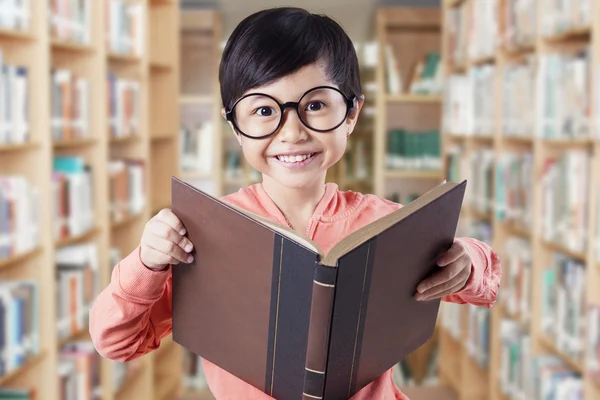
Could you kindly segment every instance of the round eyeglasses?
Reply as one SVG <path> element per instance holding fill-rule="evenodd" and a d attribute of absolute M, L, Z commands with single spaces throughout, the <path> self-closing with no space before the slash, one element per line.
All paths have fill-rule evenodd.
<path fill-rule="evenodd" d="M 268 137 L 277 131 L 282 126 L 283 115 L 286 108 L 294 109 L 302 123 L 311 130 L 319 132 L 328 132 L 337 129 L 347 118 L 350 110 L 354 107 L 357 98 L 349 99 L 339 89 L 328 86 L 320 86 L 311 89 L 302 95 L 298 102 L 289 102 L 282 104 L 269 95 L 260 93 L 252 93 L 240 98 L 226 114 L 226 119 L 232 123 L 237 132 L 249 138 L 258 139 Z"/>

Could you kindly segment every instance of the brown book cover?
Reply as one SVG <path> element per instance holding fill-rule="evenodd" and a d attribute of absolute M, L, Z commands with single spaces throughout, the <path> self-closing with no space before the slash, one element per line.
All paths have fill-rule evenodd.
<path fill-rule="evenodd" d="M 174 177 L 172 181 L 172 210 L 184 225 L 194 246 L 194 262 L 173 268 L 173 340 L 179 344 L 277 399 L 347 399 L 426 342 L 432 337 L 439 309 L 439 300 L 420 302 L 413 299 L 418 283 L 439 268 L 435 262 L 453 244 L 467 181 L 441 184 L 409 204 L 345 237 L 327 254 L 323 254 L 315 243 L 285 227 L 227 204 Z"/>

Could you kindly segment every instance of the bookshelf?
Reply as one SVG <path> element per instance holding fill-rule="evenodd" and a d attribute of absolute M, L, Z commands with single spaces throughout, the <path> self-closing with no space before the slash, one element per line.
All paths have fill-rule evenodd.
<path fill-rule="evenodd" d="M 480 237 L 491 244 L 503 261 L 503 279 L 496 306 L 489 310 L 476 310 L 472 307 L 443 304 L 440 334 L 440 379 L 453 388 L 461 400 L 480 399 L 504 400 L 539 398 L 531 384 L 540 372 L 532 366 L 545 360 L 557 370 L 576 378 L 569 383 L 554 376 L 545 379 L 561 383 L 563 394 L 553 393 L 560 398 L 582 391 L 584 400 L 600 398 L 600 386 L 594 378 L 592 355 L 598 352 L 598 337 L 593 351 L 590 342 L 597 322 L 589 318 L 592 309 L 599 306 L 598 227 L 600 167 L 599 102 L 600 4 L 595 1 L 573 1 L 568 12 L 550 8 L 554 3 L 537 0 L 522 2 L 507 0 L 484 2 L 454 0 L 443 2 L 443 55 L 446 85 L 442 106 L 444 174 L 451 180 L 469 179 L 470 183 L 461 218 L 461 233 Z M 531 369 L 526 376 L 521 365 Z M 588 48 L 587 59 L 581 52 Z M 571 314 L 562 314 L 567 306 Z"/>
<path fill-rule="evenodd" d="M 441 79 L 439 63 L 441 36 L 440 8 L 416 7 L 379 7 L 376 17 L 376 40 L 379 47 L 376 70 L 377 94 L 375 98 L 375 127 L 372 177 L 374 178 L 373 193 L 406 204 L 443 179 L 439 150 L 441 113 Z"/>
<path fill-rule="evenodd" d="M 90 347 L 86 310 L 90 303 L 77 303 L 77 318 L 67 312 L 56 292 L 63 292 L 65 281 L 82 285 L 83 279 L 94 278 L 98 289 L 106 286 L 116 260 L 130 252 L 138 243 L 145 223 L 154 211 L 169 203 L 170 176 L 176 174 L 179 117 L 177 104 L 179 71 L 178 45 L 179 9 L 176 1 L 108 1 L 71 3 L 59 11 L 51 1 L 21 2 L 29 8 L 5 15 L 24 16 L 23 20 L 2 19 L 0 33 L 2 64 L 16 66 L 14 75 L 2 76 L 12 86 L 4 86 L 2 93 L 2 132 L 0 136 L 0 202 L 4 219 L 8 205 L 14 209 L 19 219 L 11 222 L 19 231 L 7 231 L 3 219 L 0 258 L 0 317 L 6 318 L 7 305 L 22 304 L 31 319 L 25 331 L 26 337 L 15 336 L 6 348 L 9 354 L 0 368 L 0 391 L 17 388 L 50 398 L 58 398 L 67 376 L 77 373 L 74 365 L 83 365 L 90 380 L 92 368 L 100 368 L 90 390 L 105 399 L 165 399 L 179 390 L 178 373 L 170 374 L 171 380 L 164 379 L 167 367 L 172 372 L 180 368 L 179 354 L 171 345 L 127 365 L 98 358 Z M 11 292 L 11 286 L 23 281 L 32 282 L 36 295 L 29 297 L 29 286 Z M 58 262 L 78 262 L 77 268 L 86 267 L 72 275 Z M 132 30 L 123 33 L 125 16 L 133 19 Z M 8 232 L 16 235 L 14 243 L 6 240 Z M 71 299 L 82 300 L 67 289 Z M 35 225 L 33 234 L 26 229 Z M 30 218 L 38 223 L 28 224 Z"/>

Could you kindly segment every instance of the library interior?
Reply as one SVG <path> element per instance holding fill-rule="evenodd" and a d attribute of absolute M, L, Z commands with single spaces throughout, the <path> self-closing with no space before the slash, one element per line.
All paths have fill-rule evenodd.
<path fill-rule="evenodd" d="M 369 193 L 406 205 L 444 181 L 468 181 L 456 234 L 489 243 L 501 259 L 502 277 L 495 304 L 491 307 L 441 301 L 433 338 L 392 366 L 394 384 L 412 400 L 600 400 L 600 0 L 310 0 L 282 2 L 271 0 L 0 0 L 0 399 L 83 400 L 214 400 L 199 357 L 166 335 L 155 350 L 127 361 L 114 361 L 99 355 L 90 335 L 90 311 L 98 294 L 111 282 L 114 267 L 138 246 L 146 223 L 162 209 L 171 207 L 171 180 L 173 176 L 218 198 L 262 181 L 262 175 L 246 161 L 234 133 L 223 116 L 218 69 L 228 36 L 243 18 L 261 9 L 289 5 L 328 15 L 346 30 L 356 50 L 365 102 L 342 159 L 329 170 L 326 179 L 345 191 Z"/>

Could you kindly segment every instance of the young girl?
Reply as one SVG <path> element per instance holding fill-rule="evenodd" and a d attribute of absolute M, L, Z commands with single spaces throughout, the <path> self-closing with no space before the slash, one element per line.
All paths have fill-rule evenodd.
<path fill-rule="evenodd" d="M 374 195 L 339 191 L 335 183 L 325 183 L 326 171 L 342 157 L 363 105 L 357 58 L 352 42 L 340 26 L 329 18 L 295 8 L 277 8 L 256 13 L 243 20 L 232 34 L 224 50 L 220 71 L 223 116 L 229 123 L 249 164 L 262 173 L 263 181 L 222 198 L 228 202 L 301 232 L 327 251 L 339 240 L 361 227 L 397 209 L 400 205 Z M 97 351 L 104 357 L 124 362 L 132 360 L 158 348 L 163 337 L 171 333 L 171 268 L 185 268 L 192 259 L 191 252 L 193 245 L 186 237 L 185 227 L 169 209 L 163 209 L 147 223 L 138 246 L 114 268 L 110 283 L 96 299 L 91 315 L 90 332 Z M 498 256 L 488 245 L 470 238 L 457 238 L 451 248 L 438 261 L 441 270 L 416 287 L 415 298 L 421 302 L 441 297 L 445 301 L 493 307 L 502 274 Z M 210 388 L 216 399 L 267 399 L 272 398 L 204 359 L 203 368 Z M 354 400 L 407 399 L 394 384 L 391 369 L 353 395 Z"/>

